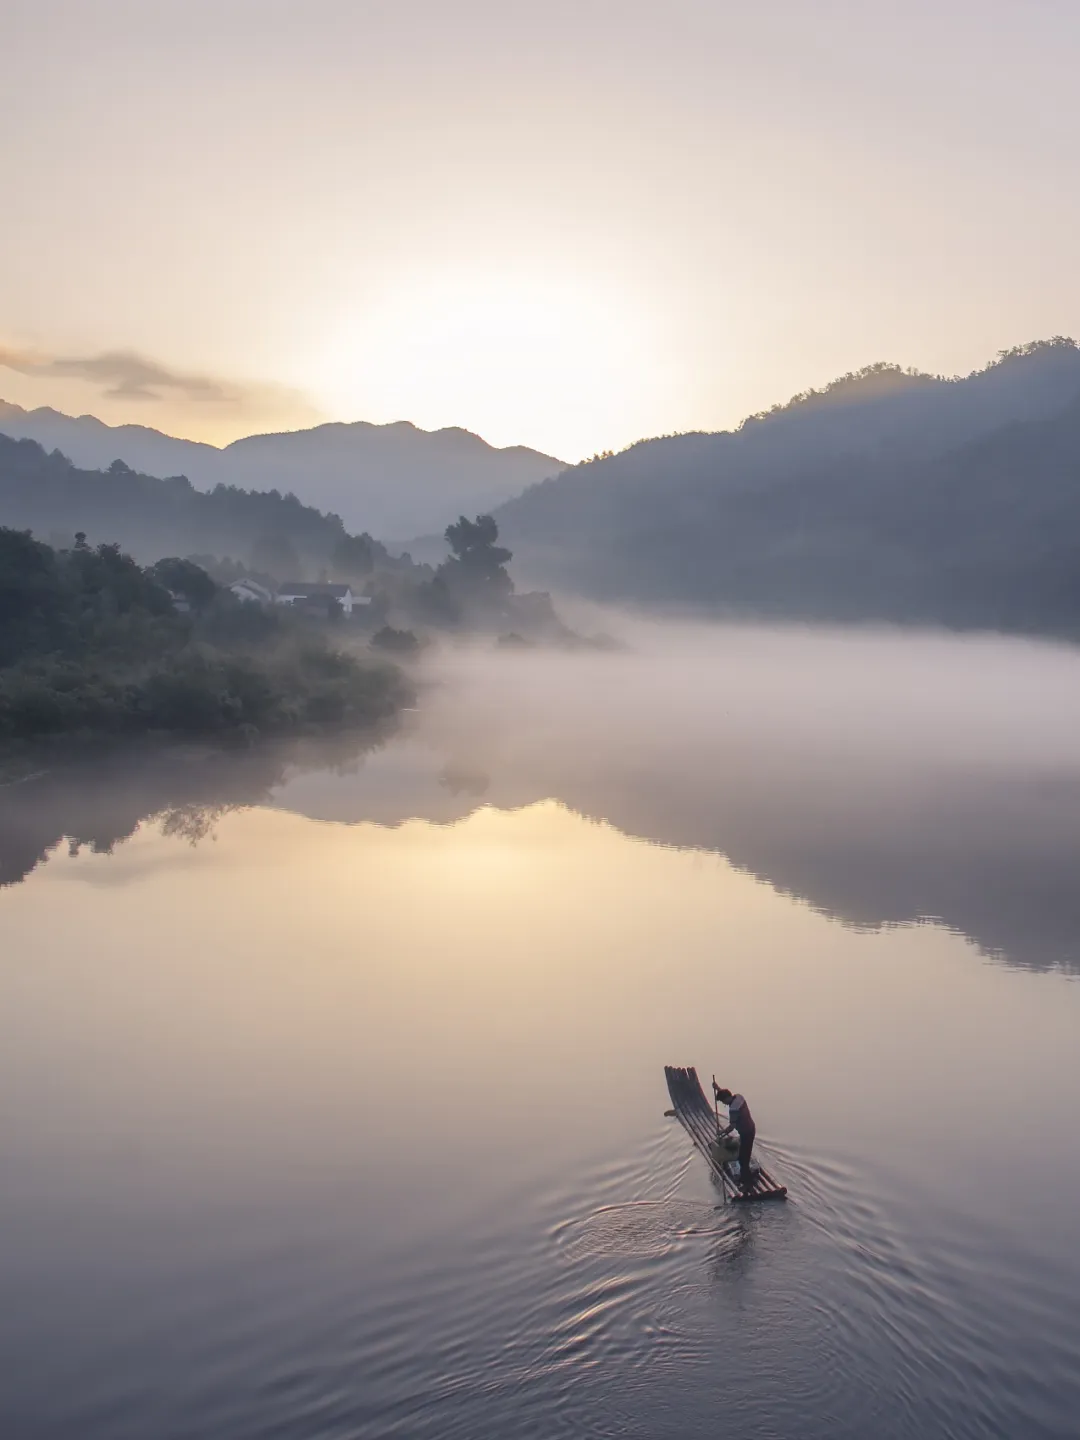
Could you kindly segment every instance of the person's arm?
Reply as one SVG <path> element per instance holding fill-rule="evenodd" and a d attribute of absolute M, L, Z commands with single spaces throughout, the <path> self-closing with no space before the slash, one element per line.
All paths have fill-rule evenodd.
<path fill-rule="evenodd" d="M 730 1120 L 725 1129 L 720 1127 L 719 1117 L 717 1112 L 718 1139 L 722 1139 L 731 1133 L 733 1126 Z M 715 1100 L 719 1101 L 722 1089 L 713 1078 L 712 1085 Z"/>

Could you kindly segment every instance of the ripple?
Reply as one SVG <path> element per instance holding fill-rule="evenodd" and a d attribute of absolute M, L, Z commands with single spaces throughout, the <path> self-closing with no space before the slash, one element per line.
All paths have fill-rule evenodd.
<path fill-rule="evenodd" d="M 667 1199 L 656 1201 L 640 1200 L 602 1206 L 584 1216 L 565 1220 L 555 1227 L 552 1236 L 567 1261 L 602 1258 L 634 1257 L 638 1259 L 667 1257 L 687 1239 L 735 1237 L 732 1225 L 719 1223 L 712 1208 L 696 1202 Z"/>
<path fill-rule="evenodd" d="M 55 1401 L 53 1435 L 132 1440 L 154 1433 L 247 1440 L 470 1440 L 482 1434 L 526 1440 L 619 1436 L 669 1440 L 714 1433 L 729 1409 L 741 1436 L 905 1440 L 1066 1435 L 1080 1398 L 1080 1304 L 1074 1266 L 1050 1263 L 1034 1236 L 1000 1233 L 903 1191 L 890 1176 L 784 1144 L 761 1147 L 767 1162 L 792 1188 L 787 1206 L 715 1208 L 703 1165 L 682 1136 L 666 1126 L 633 1149 L 538 1195 L 504 1193 L 443 1244 L 431 1241 L 374 1270 L 346 1265 L 331 1243 L 315 1255 L 262 1254 L 246 1288 L 230 1283 L 196 1305 L 182 1287 L 174 1300 L 173 1346 L 186 1345 L 183 1386 L 141 1362 L 169 1352 L 169 1334 L 124 1335 L 130 1374 L 140 1373 L 139 1385 L 84 1394 L 81 1411 Z"/>

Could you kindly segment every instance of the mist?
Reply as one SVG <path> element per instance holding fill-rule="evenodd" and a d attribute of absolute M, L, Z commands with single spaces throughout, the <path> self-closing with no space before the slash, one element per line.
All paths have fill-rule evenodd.
<path fill-rule="evenodd" d="M 553 798 L 574 810 L 652 843 L 713 853 L 850 924 L 873 927 L 938 919 L 988 951 L 1027 965 L 1080 967 L 1075 876 L 1080 857 L 1080 654 L 1068 647 L 990 636 L 962 638 L 943 633 L 667 623 L 608 613 L 601 618 L 627 647 L 611 653 L 497 652 L 476 646 L 437 652 L 427 663 L 419 710 L 400 742 L 374 755 L 353 776 L 296 776 L 277 793 L 275 803 L 330 819 L 398 824 L 415 817 L 449 824 L 485 804 L 508 810 Z"/>
<path fill-rule="evenodd" d="M 409 664 L 417 697 L 378 734 L 357 725 L 299 743 L 141 748 L 51 769 L 0 791 L 0 890 L 10 954 L 2 972 L 9 1167 L 7 1244 L 51 1258 L 78 1236 L 130 1286 L 125 1323 L 146 1294 L 145 1255 L 167 1257 L 160 1303 L 177 1336 L 204 1313 L 208 1354 L 240 1337 L 215 1413 L 283 1363 L 325 1365 L 324 1326 L 293 1320 L 297 1279 L 339 1333 L 360 1335 L 330 1378 L 340 1395 L 382 1355 L 399 1393 L 356 1403 L 356 1434 L 383 1435 L 405 1411 L 416 1374 L 435 1420 L 417 1435 L 481 1434 L 500 1395 L 499 1434 L 566 1434 L 564 1397 L 592 1384 L 600 1434 L 637 1380 L 610 1357 L 637 1354 L 644 1316 L 674 1317 L 660 1382 L 678 1425 L 647 1422 L 636 1434 L 706 1434 L 715 1418 L 716 1375 L 699 1367 L 705 1340 L 801 1355 L 806 1317 L 807 1386 L 823 1364 L 866 1403 L 851 1433 L 923 1436 L 956 1393 L 980 1396 L 971 1438 L 999 1411 L 997 1372 L 985 1361 L 1008 1293 L 1006 1372 L 1014 1371 L 1018 1313 L 1026 1372 L 1078 1331 L 1072 1106 L 1080 951 L 1080 652 L 1052 644 L 926 632 L 717 625 L 567 610 L 578 631 L 605 629 L 622 649 L 441 642 Z M 713 1067 L 751 1099 L 767 1169 L 791 1190 L 790 1218 L 726 1209 L 677 1122 L 664 1118 L 663 1065 Z M 882 1383 L 909 1362 L 936 1387 L 909 1427 L 882 1427 Z M 1001 1113 L 988 1100 L 1006 1068 L 1036 1150 L 1004 1165 Z M 466 1356 L 461 1415 L 443 1424 L 443 1344 Z M 159 1434 L 175 1404 L 172 1378 L 123 1435 Z M 117 1391 L 153 1367 L 106 1329 Z M 548 1399 L 551 1357 L 561 1335 L 582 1358 Z M 17 1339 L 41 1284 L 12 1251 L 7 1269 L 24 1284 Z M 230 1253 L 267 1275 L 266 1303 L 237 1281 Z M 833 1435 L 833 1405 L 821 1426 L 758 1424 L 753 1433 Z M 268 1433 L 279 1417 L 277 1389 L 246 1433 Z M 87 1336 L 75 1290 L 59 1317 L 74 1315 L 71 1351 Z M 518 1424 L 529 1365 L 543 1384 L 524 1393 L 536 1426 Z M 586 1254 L 561 1249 L 577 1234 L 599 1237 Z M 642 1263 L 642 1225 L 657 1226 L 657 1244 Z M 955 1302 L 957 1325 L 926 1323 Z"/>
<path fill-rule="evenodd" d="M 143 751 L 86 767 L 76 763 L 0 793 L 0 880 L 18 884 L 65 839 L 107 852 L 157 816 L 180 838 L 201 843 L 229 809 L 266 806 L 337 824 L 399 827 L 414 822 L 453 826 L 486 805 L 505 812 L 551 802 L 649 844 L 715 856 L 850 926 L 874 928 L 934 921 L 963 934 L 982 950 L 1016 965 L 1080 972 L 1080 906 L 1075 879 L 1080 860 L 1080 652 L 1066 646 L 994 636 L 959 637 L 942 632 L 721 625 L 594 610 L 570 612 L 575 624 L 614 634 L 623 648 L 611 650 L 506 649 L 481 640 L 433 647 L 412 671 L 419 697 L 392 729 L 260 746 L 242 755 Z"/>
<path fill-rule="evenodd" d="M 882 627 L 835 628 L 672 622 L 606 609 L 567 610 L 573 623 L 615 635 L 623 648 L 605 654 L 534 651 L 523 654 L 472 647 L 437 652 L 428 671 L 435 683 L 424 710 L 434 728 L 481 734 L 485 745 L 498 733 L 513 743 L 556 725 L 575 751 L 595 748 L 600 759 L 613 728 L 624 742 L 648 747 L 655 759 L 670 746 L 712 749 L 745 745 L 793 752 L 834 751 L 851 762 L 864 755 L 880 765 L 909 757 L 923 765 L 1051 765 L 1080 763 L 1080 652 L 1069 646 L 992 635 L 970 636 Z"/>

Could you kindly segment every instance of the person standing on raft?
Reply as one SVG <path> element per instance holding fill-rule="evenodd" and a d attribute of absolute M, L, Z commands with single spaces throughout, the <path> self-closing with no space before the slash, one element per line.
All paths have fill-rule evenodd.
<path fill-rule="evenodd" d="M 740 1184 L 742 1189 L 749 1190 L 753 1185 L 750 1163 L 756 1132 L 756 1126 L 744 1097 L 718 1085 L 713 1081 L 714 1097 L 728 1109 L 730 1124 L 720 1132 L 720 1139 L 734 1131 L 738 1134 L 740 1145 L 738 1159 L 740 1170 Z"/>

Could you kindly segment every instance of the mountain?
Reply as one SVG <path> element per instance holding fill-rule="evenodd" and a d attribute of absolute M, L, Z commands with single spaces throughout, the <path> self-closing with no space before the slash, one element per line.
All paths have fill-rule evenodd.
<path fill-rule="evenodd" d="M 806 619 L 911 621 L 1072 634 L 1080 629 L 1080 349 L 1071 341 L 1060 339 L 1022 347 L 966 378 L 952 381 L 878 365 L 744 423 L 737 431 L 655 439 L 540 483 L 496 511 L 499 528 L 530 578 L 606 599 L 697 605 L 733 613 Z"/>
<path fill-rule="evenodd" d="M 229 556 L 279 580 L 330 571 L 344 578 L 362 578 L 377 569 L 409 571 L 409 562 L 392 559 L 379 543 L 366 536 L 348 536 L 340 519 L 275 492 L 252 492 L 221 486 L 208 493 L 197 490 L 183 475 L 165 479 L 136 473 L 121 462 L 105 472 L 79 469 L 57 451 L 47 455 L 39 443 L 0 435 L 0 525 L 33 531 L 39 539 L 68 546 L 78 530 L 86 533 L 91 543 L 116 542 L 147 564 L 167 554 Z"/>
<path fill-rule="evenodd" d="M 494 448 L 473 433 L 455 427 L 428 433 L 405 421 L 381 426 L 367 423 L 327 424 L 295 432 L 249 436 L 222 448 L 178 438 L 139 425 L 109 426 L 89 415 L 70 417 L 48 407 L 31 411 L 0 400 L 0 433 L 35 440 L 47 450 L 60 449 L 78 468 L 105 469 L 117 458 L 142 474 L 161 476 L 186 475 L 197 489 L 208 490 L 217 484 L 294 493 L 303 503 L 340 515 L 347 528 L 399 539 L 441 530 L 461 514 L 485 513 L 538 480 L 564 468 L 563 462 L 524 447 Z"/>
<path fill-rule="evenodd" d="M 212 445 L 178 439 L 141 425 L 110 426 L 90 415 L 74 418 L 47 406 L 31 410 L 0 400 L 0 432 L 15 439 L 33 439 L 49 451 L 58 449 L 78 467 L 90 470 L 104 470 L 116 459 L 121 459 L 136 472 L 159 477 L 184 474 L 194 479 L 193 470 L 212 465 L 223 453 Z"/>

